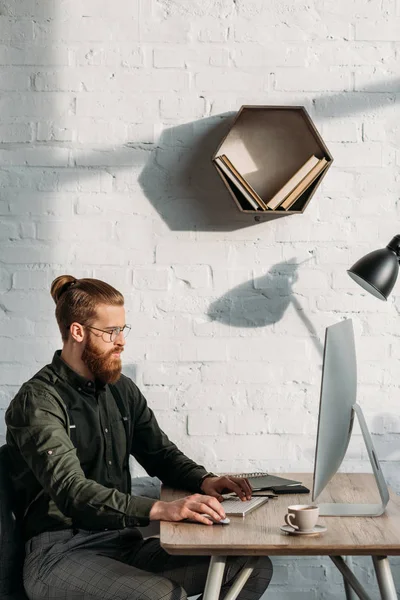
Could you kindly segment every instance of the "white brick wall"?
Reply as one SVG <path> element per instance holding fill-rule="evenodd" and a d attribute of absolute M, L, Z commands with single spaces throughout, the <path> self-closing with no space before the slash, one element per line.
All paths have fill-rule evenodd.
<path fill-rule="evenodd" d="M 398 290 L 385 305 L 361 293 L 344 272 L 360 255 L 386 244 L 398 231 L 399 104 L 400 2 L 395 0 L 312 0 L 308 2 L 248 0 L 69 0 L 48 3 L 35 0 L 2 0 L 0 15 L 0 247 L 0 410 L 2 414 L 20 385 L 49 360 L 60 343 L 48 286 L 59 273 L 104 278 L 126 294 L 127 319 L 133 326 L 125 357 L 125 372 L 133 374 L 169 435 L 191 456 L 211 469 L 312 470 L 324 328 L 346 316 L 354 320 L 359 361 L 359 401 L 363 405 L 390 483 L 399 491 L 400 430 L 396 398 L 400 388 Z M 260 224 L 238 213 L 213 170 L 209 159 L 226 130 L 227 116 L 245 103 L 305 105 L 334 156 L 334 165 L 303 215 Z M 275 573 L 270 596 L 282 600 L 333 599 L 343 594 L 342 580 L 331 563 L 318 557 L 300 558 L 274 558 Z M 368 463 L 357 435 L 349 450 L 348 468 L 363 470 Z M 371 562 L 359 557 L 355 566 L 363 582 L 376 591 Z M 400 587 L 400 562 L 393 560 L 396 583 Z M 4 433 L 4 418 L 0 417 L 0 435 Z"/>

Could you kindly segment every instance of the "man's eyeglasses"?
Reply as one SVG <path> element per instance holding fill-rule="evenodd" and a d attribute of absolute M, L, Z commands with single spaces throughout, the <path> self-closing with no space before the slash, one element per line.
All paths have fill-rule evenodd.
<path fill-rule="evenodd" d="M 84 325 L 89 329 L 93 329 L 101 332 L 108 335 L 110 337 L 106 340 L 103 335 L 101 336 L 104 341 L 109 342 L 114 342 L 120 334 L 122 332 L 125 339 L 126 339 L 131 329 L 131 325 L 124 325 L 123 327 L 119 327 L 110 328 L 107 330 L 101 329 L 91 326 Z"/>

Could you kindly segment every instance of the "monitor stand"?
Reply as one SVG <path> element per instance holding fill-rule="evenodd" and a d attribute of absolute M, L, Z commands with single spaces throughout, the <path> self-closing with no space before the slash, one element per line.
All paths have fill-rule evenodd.
<path fill-rule="evenodd" d="M 320 511 L 320 516 L 368 516 L 373 517 L 382 515 L 384 512 L 389 500 L 389 491 L 380 466 L 372 440 L 361 408 L 357 403 L 352 406 L 358 419 L 373 471 L 381 499 L 381 504 L 335 503 L 324 503 L 318 504 Z"/>

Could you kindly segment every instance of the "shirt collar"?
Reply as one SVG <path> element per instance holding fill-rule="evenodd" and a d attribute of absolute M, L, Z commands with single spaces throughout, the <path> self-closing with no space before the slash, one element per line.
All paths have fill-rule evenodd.
<path fill-rule="evenodd" d="M 105 389 L 105 384 L 104 384 L 96 378 L 94 381 L 79 374 L 70 367 L 61 357 L 62 350 L 57 350 L 53 356 L 52 365 L 53 368 L 61 378 L 65 380 L 73 387 L 79 391 L 83 391 L 90 393 L 94 393 Z"/>

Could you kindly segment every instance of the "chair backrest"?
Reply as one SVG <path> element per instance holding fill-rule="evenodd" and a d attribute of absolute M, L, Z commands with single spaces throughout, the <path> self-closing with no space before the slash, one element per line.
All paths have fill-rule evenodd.
<path fill-rule="evenodd" d="M 9 456 L 7 444 L 0 447 L 0 558 L 0 598 L 26 597 L 23 592 L 23 587 L 22 572 L 24 556 L 24 543 L 22 537 L 19 523 L 15 518 L 13 511 L 13 500 L 14 496 L 12 482 L 9 475 L 10 469 Z"/>

